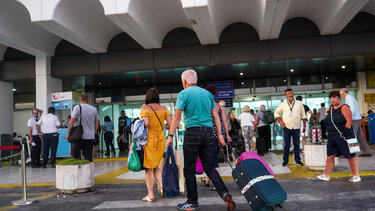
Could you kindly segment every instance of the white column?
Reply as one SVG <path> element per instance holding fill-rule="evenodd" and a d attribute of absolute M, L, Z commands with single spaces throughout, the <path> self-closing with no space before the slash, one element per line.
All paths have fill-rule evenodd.
<path fill-rule="evenodd" d="M 364 94 L 365 94 L 367 90 L 366 73 L 363 71 L 361 71 L 356 73 L 357 83 L 358 91 L 357 89 L 356 97 L 359 109 L 360 109 L 360 114 L 363 115 L 366 113 L 367 109 L 367 105 L 364 101 Z M 356 59 L 356 68 L 359 69 L 364 69 L 365 65 L 363 56 L 358 56 L 354 59 Z"/>
<path fill-rule="evenodd" d="M 62 80 L 51 77 L 51 60 L 50 56 L 42 55 L 44 56 L 36 56 L 36 61 L 35 59 L 36 65 L 36 107 L 43 110 L 45 115 L 47 113 L 47 109 L 51 106 L 51 93 L 56 92 L 61 92 L 62 90 Z"/>
<path fill-rule="evenodd" d="M 12 134 L 13 132 L 13 112 L 14 108 L 13 103 L 13 84 L 11 83 L 0 81 L 0 114 L 1 118 L 5 121 L 0 121 L 0 134 Z"/>

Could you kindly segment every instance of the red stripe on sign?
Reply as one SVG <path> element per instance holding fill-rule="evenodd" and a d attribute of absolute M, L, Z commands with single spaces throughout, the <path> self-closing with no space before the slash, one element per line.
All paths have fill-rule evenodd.
<path fill-rule="evenodd" d="M 0 146 L 0 150 L 7 150 L 20 149 L 20 146 Z"/>

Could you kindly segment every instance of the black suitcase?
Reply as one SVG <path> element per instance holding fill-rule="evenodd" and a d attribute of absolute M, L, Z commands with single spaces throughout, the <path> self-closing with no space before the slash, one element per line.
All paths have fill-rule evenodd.
<path fill-rule="evenodd" d="M 263 155 L 266 151 L 267 146 L 266 145 L 265 139 L 263 137 L 259 136 L 257 139 L 256 144 L 256 148 L 257 152 L 259 155 Z"/>
<path fill-rule="evenodd" d="M 233 179 L 241 190 L 242 193 L 246 199 L 253 210 L 272 210 L 277 207 L 281 207 L 281 203 L 282 203 L 287 199 L 287 195 L 285 191 L 261 162 L 257 160 L 253 159 L 248 159 L 240 162 L 237 166 L 232 172 Z"/>

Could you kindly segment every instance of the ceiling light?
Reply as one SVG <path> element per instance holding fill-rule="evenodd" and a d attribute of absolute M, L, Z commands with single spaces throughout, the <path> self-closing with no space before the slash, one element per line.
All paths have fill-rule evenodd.
<path fill-rule="evenodd" d="M 290 69 L 290 72 L 294 72 L 294 69 Z"/>
<path fill-rule="evenodd" d="M 243 74 L 241 71 L 240 75 L 242 76 Z"/>
<path fill-rule="evenodd" d="M 14 87 L 13 89 L 14 93 L 16 90 Z"/>
<path fill-rule="evenodd" d="M 101 83 L 100 81 L 98 84 L 99 86 L 103 84 Z"/>
<path fill-rule="evenodd" d="M 286 82 L 285 78 L 284 81 L 285 82 Z"/>
<path fill-rule="evenodd" d="M 347 67 L 344 65 L 342 65 L 341 68 L 344 69 Z"/>
<path fill-rule="evenodd" d="M 326 80 L 328 80 L 328 77 L 325 77 Z"/>
<path fill-rule="evenodd" d="M 240 83 L 243 85 L 244 85 L 244 82 Z"/>
<path fill-rule="evenodd" d="M 145 84 L 147 81 L 148 80 L 144 80 Z"/>

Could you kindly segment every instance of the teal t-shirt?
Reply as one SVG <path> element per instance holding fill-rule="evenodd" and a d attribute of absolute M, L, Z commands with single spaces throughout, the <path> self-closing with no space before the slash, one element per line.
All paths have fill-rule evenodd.
<path fill-rule="evenodd" d="M 208 127 L 213 127 L 211 116 L 211 109 L 216 108 L 213 95 L 208 91 L 197 86 L 192 86 L 185 89 L 179 93 L 177 98 L 176 109 L 184 110 L 184 116 L 185 128 L 196 127 L 201 127 L 199 126 Z"/>

